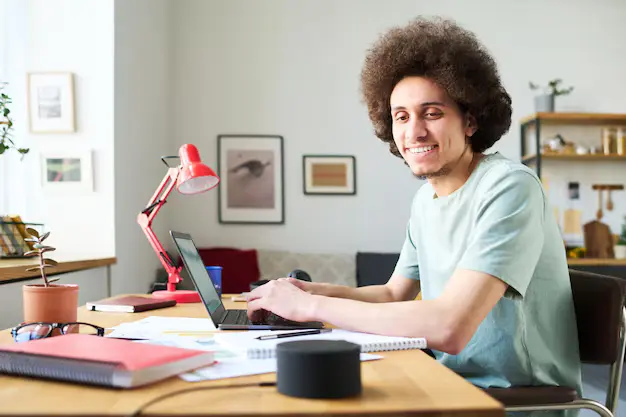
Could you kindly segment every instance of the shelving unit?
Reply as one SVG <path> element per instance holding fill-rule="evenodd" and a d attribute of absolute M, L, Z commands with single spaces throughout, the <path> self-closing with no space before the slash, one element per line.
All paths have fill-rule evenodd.
<path fill-rule="evenodd" d="M 542 164 L 559 161 L 566 161 L 574 163 L 588 163 L 610 161 L 619 162 L 626 162 L 626 155 L 595 153 L 597 154 L 584 154 L 542 153 L 541 138 L 542 127 L 559 125 L 563 126 L 567 125 L 574 126 L 626 126 L 626 114 L 596 113 L 574 113 L 557 112 L 553 113 L 535 113 L 520 120 L 521 159 L 522 163 L 534 167 L 538 176 L 541 177 Z M 616 276 L 626 279 L 626 259 L 568 258 L 568 267 L 575 269 Z M 527 141 L 528 130 L 534 128 L 535 132 L 534 140 Z M 598 135 L 598 144 L 601 139 Z"/>
<path fill-rule="evenodd" d="M 541 177 L 542 164 L 543 160 L 589 161 L 626 161 L 626 155 L 622 155 L 588 154 L 584 155 L 572 154 L 559 154 L 541 153 L 541 127 L 546 124 L 555 125 L 596 125 L 600 126 L 605 125 L 622 125 L 626 126 L 626 114 L 596 113 L 568 113 L 564 112 L 546 113 L 536 113 L 524 118 L 520 122 L 521 158 L 522 162 L 527 165 L 534 164 L 538 176 Z M 526 145 L 526 135 L 530 127 L 535 127 L 535 152 L 530 151 Z"/>

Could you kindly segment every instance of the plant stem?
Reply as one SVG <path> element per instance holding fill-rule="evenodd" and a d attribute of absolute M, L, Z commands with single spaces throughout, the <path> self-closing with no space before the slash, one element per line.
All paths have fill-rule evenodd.
<path fill-rule="evenodd" d="M 40 248 L 39 256 L 40 258 L 40 269 L 42 277 L 44 281 L 45 287 L 49 287 L 49 283 L 45 272 L 44 263 L 44 255 Z"/>

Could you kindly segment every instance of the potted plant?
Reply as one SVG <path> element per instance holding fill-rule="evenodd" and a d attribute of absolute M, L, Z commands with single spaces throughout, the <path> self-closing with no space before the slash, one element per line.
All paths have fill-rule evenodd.
<path fill-rule="evenodd" d="M 8 95 L 2 92 L 4 88 L 4 83 L 0 83 L 0 155 L 9 149 L 13 148 L 14 149 L 23 156 L 30 151 L 29 149 L 23 148 L 18 148 L 12 140 L 13 121 L 10 114 L 11 112 L 9 106 L 12 102 L 12 101 Z"/>
<path fill-rule="evenodd" d="M 49 236 L 50 231 L 40 236 L 38 231 L 32 228 L 26 228 L 27 232 L 31 237 L 24 240 L 33 243 L 33 250 L 26 253 L 25 256 L 39 256 L 39 265 L 28 268 L 27 271 L 39 270 L 44 284 L 28 284 L 23 286 L 23 304 L 24 322 L 47 322 L 60 323 L 75 322 L 77 318 L 78 294 L 78 285 L 68 284 L 51 284 L 60 278 L 49 278 L 46 273 L 46 268 L 56 267 L 57 262 L 51 259 L 45 259 L 44 254 L 55 250 L 53 246 L 48 246 L 43 243 Z"/>
<path fill-rule="evenodd" d="M 614 247 L 614 254 L 616 259 L 626 259 L 626 215 L 624 218 L 624 222 L 622 225 L 621 232 L 617 239 L 616 243 Z"/>
<path fill-rule="evenodd" d="M 549 81 L 547 86 L 540 86 L 529 81 L 529 86 L 532 91 L 538 90 L 542 91 L 539 95 L 535 96 L 535 112 L 554 112 L 555 106 L 555 97 L 557 96 L 566 95 L 572 92 L 574 87 L 561 88 L 562 79 L 555 79 L 550 81 Z"/>

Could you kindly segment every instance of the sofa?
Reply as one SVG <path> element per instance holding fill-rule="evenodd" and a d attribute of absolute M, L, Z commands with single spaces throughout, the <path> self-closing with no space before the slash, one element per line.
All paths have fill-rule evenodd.
<path fill-rule="evenodd" d="M 262 279 L 274 279 L 287 276 L 289 272 L 298 269 L 308 272 L 314 282 L 321 282 L 358 287 L 370 285 L 377 285 L 386 283 L 391 275 L 399 256 L 398 253 L 359 252 L 353 253 L 310 253 L 281 250 L 249 249 L 219 247 L 197 248 L 205 265 L 219 265 L 223 267 L 222 278 L 222 289 L 224 293 L 239 293 L 249 290 L 249 283 Z M 159 270 L 152 290 L 161 289 L 167 280 L 167 276 L 164 270 Z M 183 282 L 179 285 L 179 289 L 193 289 L 193 285 L 184 268 L 181 274 Z"/>

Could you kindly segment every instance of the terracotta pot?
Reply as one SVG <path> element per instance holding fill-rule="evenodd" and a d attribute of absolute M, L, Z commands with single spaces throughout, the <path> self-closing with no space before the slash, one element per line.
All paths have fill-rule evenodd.
<path fill-rule="evenodd" d="M 48 288 L 41 284 L 35 285 L 23 285 L 23 302 L 24 322 L 54 322 L 58 323 L 67 322 L 72 322 L 77 320 L 78 295 L 79 285 L 67 284 L 51 284 Z"/>

